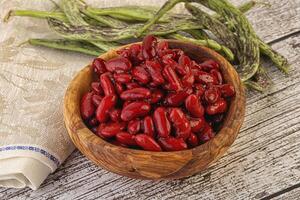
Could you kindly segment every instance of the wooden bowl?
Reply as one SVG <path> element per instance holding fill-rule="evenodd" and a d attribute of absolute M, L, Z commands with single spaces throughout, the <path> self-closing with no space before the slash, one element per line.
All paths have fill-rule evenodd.
<path fill-rule="evenodd" d="M 245 99 L 244 90 L 238 75 L 229 62 L 216 52 L 208 48 L 174 40 L 168 40 L 170 48 L 180 48 L 189 56 L 197 61 L 207 58 L 211 58 L 219 62 L 225 81 L 233 85 L 236 91 L 236 95 L 232 100 L 223 126 L 216 136 L 216 137 L 202 145 L 187 150 L 172 152 L 156 152 L 137 150 L 116 146 L 107 142 L 90 131 L 86 126 L 81 118 L 80 111 L 80 100 L 83 94 L 90 90 L 90 84 L 93 79 L 93 74 L 89 66 L 82 69 L 71 82 L 66 92 L 64 100 L 64 119 L 66 127 L 71 138 L 76 147 L 86 156 L 96 164 L 107 170 L 127 177 L 143 179 L 175 179 L 190 176 L 202 170 L 221 157 L 234 141 L 239 131 L 244 119 L 245 109 Z M 107 60 L 117 56 L 115 49 L 100 56 L 101 59 Z"/>

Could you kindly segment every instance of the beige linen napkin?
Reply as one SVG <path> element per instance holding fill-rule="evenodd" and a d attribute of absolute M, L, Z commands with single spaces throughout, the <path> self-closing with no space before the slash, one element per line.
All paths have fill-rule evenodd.
<path fill-rule="evenodd" d="M 3 23 L 2 20 L 5 14 L 11 9 L 31 9 L 48 10 L 53 7 L 52 1 L 34 0 L 2 0 L 0 3 L 0 13 L 1 17 L 0 28 L 0 186 L 9 187 L 22 188 L 27 186 L 33 189 L 37 189 L 50 173 L 55 171 L 58 166 L 63 162 L 74 149 L 73 145 L 69 138 L 63 123 L 62 105 L 64 92 L 69 82 L 76 72 L 92 60 L 92 57 L 82 55 L 75 53 L 71 53 L 26 45 L 18 47 L 19 44 L 25 41 L 29 38 L 58 37 L 48 29 L 47 23 L 43 20 L 21 17 L 15 17 L 8 23 Z M 142 1 L 136 0 L 116 0 L 98 1 L 86 1 L 90 4 L 100 6 L 138 5 L 138 4 L 159 6 L 165 1 L 157 0 L 146 0 Z"/>

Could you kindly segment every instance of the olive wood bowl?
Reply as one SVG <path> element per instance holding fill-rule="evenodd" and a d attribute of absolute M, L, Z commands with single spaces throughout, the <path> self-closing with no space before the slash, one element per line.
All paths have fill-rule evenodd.
<path fill-rule="evenodd" d="M 245 111 L 245 96 L 243 86 L 236 71 L 228 61 L 216 52 L 206 47 L 194 45 L 190 43 L 168 40 L 170 48 L 180 48 L 194 60 L 199 61 L 209 58 L 216 60 L 220 65 L 225 82 L 232 84 L 235 88 L 236 94 L 232 99 L 226 116 L 221 129 L 215 137 L 206 143 L 191 149 L 181 151 L 167 152 L 155 152 L 126 148 L 114 145 L 104 140 L 89 130 L 82 120 L 80 112 L 80 100 L 84 93 L 90 90 L 90 84 L 93 80 L 94 76 L 90 66 L 87 66 L 80 71 L 71 82 L 65 94 L 64 101 L 64 119 L 67 130 L 75 146 L 86 156 L 96 164 L 109 171 L 121 175 L 133 178 L 146 179 L 176 179 L 190 176 L 206 168 L 212 163 L 221 157 L 232 144 L 236 138 L 244 119 Z M 100 56 L 101 59 L 108 60 L 117 56 L 116 50 L 130 46 L 127 45 L 108 52 Z"/>

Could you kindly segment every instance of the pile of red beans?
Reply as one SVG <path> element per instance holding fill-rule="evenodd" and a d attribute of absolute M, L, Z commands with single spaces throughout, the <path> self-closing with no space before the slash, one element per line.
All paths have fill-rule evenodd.
<path fill-rule="evenodd" d="M 150 151 L 176 151 L 194 147 L 207 141 L 214 137 L 216 133 L 220 128 L 229 104 L 230 97 L 234 96 L 235 92 L 233 85 L 225 84 L 217 62 L 211 59 L 198 63 L 192 60 L 181 49 L 169 49 L 167 41 L 158 41 L 154 36 L 150 35 L 144 38 L 142 45 L 134 44 L 127 48 L 118 51 L 118 57 L 106 61 L 97 57 L 90 66 L 99 78 L 91 83 L 91 90 L 82 97 L 80 108 L 82 117 L 88 127 L 97 135 L 113 144 L 136 149 L 142 149 Z"/>

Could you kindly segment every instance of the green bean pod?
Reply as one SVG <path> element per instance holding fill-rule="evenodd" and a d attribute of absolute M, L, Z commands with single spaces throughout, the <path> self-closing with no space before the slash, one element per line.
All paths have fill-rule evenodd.
<path fill-rule="evenodd" d="M 76 26 L 85 26 L 89 24 L 82 18 L 79 7 L 80 6 L 77 1 L 78 0 L 61 0 L 60 5 L 60 6 L 62 10 L 65 14 L 71 24 L 71 25 Z"/>

